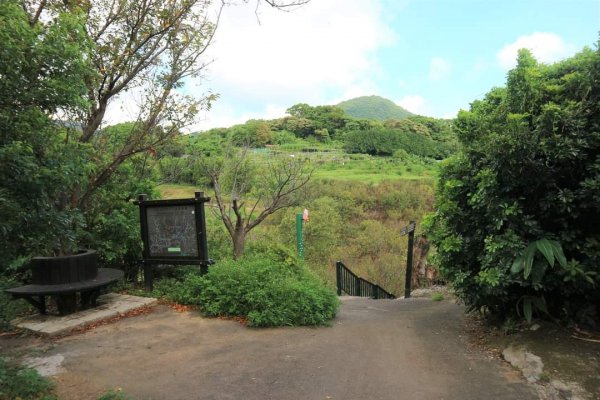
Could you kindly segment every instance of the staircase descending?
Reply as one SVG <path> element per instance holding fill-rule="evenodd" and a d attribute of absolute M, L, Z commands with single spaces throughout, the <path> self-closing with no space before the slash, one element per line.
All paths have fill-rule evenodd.
<path fill-rule="evenodd" d="M 386 291 L 377 285 L 359 277 L 350 270 L 339 260 L 336 264 L 337 295 L 344 293 L 351 296 L 369 297 L 375 299 L 394 299 L 397 297 Z"/>

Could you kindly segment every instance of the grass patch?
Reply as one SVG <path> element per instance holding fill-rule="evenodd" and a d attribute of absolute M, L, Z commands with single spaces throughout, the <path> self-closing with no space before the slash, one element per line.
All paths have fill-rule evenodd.
<path fill-rule="evenodd" d="M 52 393 L 53 387 L 53 383 L 40 375 L 33 369 L 24 367 L 7 362 L 4 358 L 0 358 L 0 400 L 12 400 L 16 399 L 27 400 L 58 400 Z"/>
<path fill-rule="evenodd" d="M 194 198 L 196 191 L 201 191 L 201 189 L 194 185 L 176 184 L 165 184 L 157 186 L 157 188 L 161 195 L 162 199 L 167 199 L 190 198 Z"/>
<path fill-rule="evenodd" d="M 388 157 L 388 158 L 381 157 L 377 158 L 368 159 L 362 159 L 330 160 L 321 162 L 314 174 L 315 178 L 351 181 L 360 181 L 374 183 L 380 183 L 384 181 L 413 180 L 434 179 L 437 175 L 437 165 L 431 165 L 420 163 L 401 162 Z"/>
<path fill-rule="evenodd" d="M 439 302 L 444 300 L 444 295 L 441 293 L 434 293 L 432 296 L 432 300 L 435 301 Z"/>

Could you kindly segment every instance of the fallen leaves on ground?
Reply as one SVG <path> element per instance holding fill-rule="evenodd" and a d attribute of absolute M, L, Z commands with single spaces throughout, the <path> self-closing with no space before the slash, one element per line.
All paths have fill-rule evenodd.
<path fill-rule="evenodd" d="M 237 322 L 244 326 L 247 326 L 248 322 L 248 321 L 247 317 L 241 316 L 219 316 L 216 318 L 223 320 L 232 320 Z"/>
<path fill-rule="evenodd" d="M 171 303 L 173 304 L 169 304 L 169 307 L 175 311 L 182 313 L 191 311 L 197 309 L 197 306 L 187 305 L 180 304 L 176 303 Z"/>
<path fill-rule="evenodd" d="M 68 336 L 70 335 L 84 333 L 96 328 L 100 326 L 111 324 L 126 318 L 128 318 L 148 314 L 154 311 L 155 306 L 145 306 L 130 311 L 125 313 L 121 313 L 113 317 L 108 318 L 100 320 L 72 330 L 68 334 L 57 336 L 60 337 Z"/>

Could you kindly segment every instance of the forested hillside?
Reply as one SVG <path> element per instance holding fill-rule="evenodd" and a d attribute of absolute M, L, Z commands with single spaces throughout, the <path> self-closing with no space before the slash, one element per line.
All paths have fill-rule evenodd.
<path fill-rule="evenodd" d="M 341 102 L 336 106 L 340 108 L 348 115 L 355 118 L 360 118 L 377 120 L 382 121 L 392 119 L 400 120 L 414 115 L 392 101 L 382 97 L 373 95 L 374 96 L 364 96 L 355 98 Z"/>
<path fill-rule="evenodd" d="M 306 264 L 329 282 L 334 283 L 334 261 L 342 259 L 362 276 L 378 283 L 394 293 L 400 293 L 403 285 L 401 266 L 405 262 L 406 242 L 397 231 L 411 219 L 420 221 L 424 214 L 433 210 L 433 186 L 439 160 L 449 156 L 457 149 L 451 122 L 417 115 L 407 119 L 381 121 L 348 117 L 339 107 L 298 104 L 289 108 L 285 117 L 272 120 L 252 120 L 230 127 L 213 129 L 180 138 L 177 143 L 155 157 L 156 179 L 164 184 L 159 188 L 168 196 L 192 195 L 192 187 L 205 187 L 219 205 L 213 209 L 209 225 L 211 257 L 217 258 L 274 252 L 295 252 L 295 214 L 307 208 L 311 218 L 305 227 Z M 300 183 L 305 176 L 310 176 L 310 181 L 286 200 L 288 206 L 253 226 L 262 213 L 273 208 L 274 191 L 268 189 L 275 181 Z M 235 227 L 241 225 L 248 228 L 236 231 Z M 284 191 L 294 187 L 291 183 Z"/>

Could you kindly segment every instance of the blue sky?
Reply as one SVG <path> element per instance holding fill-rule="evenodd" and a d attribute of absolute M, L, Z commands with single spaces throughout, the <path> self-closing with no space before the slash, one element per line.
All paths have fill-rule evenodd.
<path fill-rule="evenodd" d="M 436 117 L 454 117 L 459 109 L 469 107 L 469 103 L 481 97 L 494 86 L 503 85 L 519 47 L 529 47 L 540 61 L 550 63 L 572 55 L 586 46 L 594 47 L 600 31 L 600 0 L 502 0 L 313 0 L 305 6 L 290 12 L 273 10 L 263 4 L 255 13 L 256 0 L 249 0 L 248 4 L 227 7 L 207 56 L 212 62 L 201 78 L 187 84 L 186 91 L 198 96 L 209 91 L 221 95 L 210 111 L 203 113 L 192 131 L 241 123 L 252 118 L 275 118 L 283 116 L 288 107 L 301 102 L 313 105 L 332 104 L 357 96 L 374 94 L 386 97 L 413 112 Z"/>

